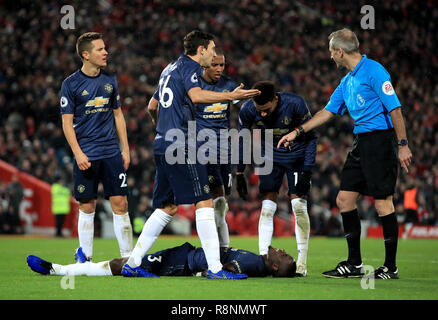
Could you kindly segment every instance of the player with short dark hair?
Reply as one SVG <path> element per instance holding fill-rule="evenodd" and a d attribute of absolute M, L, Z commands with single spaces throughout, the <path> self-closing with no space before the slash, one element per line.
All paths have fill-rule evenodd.
<path fill-rule="evenodd" d="M 82 61 L 82 67 L 64 80 L 61 89 L 60 110 L 62 117 L 62 127 L 66 138 L 75 157 L 74 168 L 74 198 L 79 201 L 78 237 L 79 243 L 87 257 L 91 260 L 93 253 L 94 219 L 98 186 L 100 181 L 103 185 L 105 198 L 109 199 L 113 212 L 114 230 L 119 244 L 121 256 L 129 256 L 132 249 L 132 229 L 127 208 L 127 197 L 128 191 L 126 171 L 130 163 L 130 157 L 125 120 L 122 112 L 116 77 L 103 69 L 107 64 L 108 54 L 101 33 L 89 32 L 82 35 L 77 39 L 76 50 Z M 121 151 L 119 144 L 123 147 Z"/>
<path fill-rule="evenodd" d="M 282 138 L 278 144 L 291 145 L 297 138 L 332 119 L 336 115 L 342 115 L 347 109 L 354 122 L 354 139 L 352 148 L 348 155 L 341 174 L 341 185 L 336 201 L 342 215 L 343 225 L 348 246 L 348 259 L 339 263 L 334 269 L 323 273 L 326 277 L 338 278 L 359 277 L 364 275 L 360 247 L 361 226 L 357 205 L 357 201 L 360 195 L 367 195 L 374 198 L 376 209 L 382 223 L 385 248 L 385 262 L 371 275 L 377 279 L 399 279 L 396 259 L 398 236 L 398 224 L 393 201 L 398 172 L 398 161 L 407 173 L 412 156 L 407 140 L 406 131 L 400 104 L 392 84 L 390 75 L 381 64 L 359 53 L 359 42 L 354 32 L 348 29 L 341 29 L 329 35 L 329 49 L 331 57 L 339 68 L 346 68 L 349 72 L 342 79 L 325 108 L 319 111 L 313 118 Z"/>
<path fill-rule="evenodd" d="M 266 253 L 271 242 L 274 229 L 274 217 L 277 207 L 277 197 L 285 175 L 288 181 L 288 194 L 295 219 L 295 232 L 298 250 L 297 267 L 297 274 L 301 276 L 307 276 L 307 256 L 310 227 L 307 204 L 307 195 L 309 191 L 312 171 L 315 161 L 317 139 L 313 133 L 303 135 L 298 142 L 290 148 L 276 145 L 283 135 L 290 132 L 310 118 L 311 114 L 303 98 L 295 94 L 282 92 L 277 92 L 274 82 L 268 81 L 259 81 L 252 87 L 260 90 L 261 94 L 253 98 L 242 106 L 239 115 L 239 129 L 251 129 L 254 125 L 261 130 L 273 130 L 273 169 L 271 173 L 266 175 L 259 175 L 259 189 L 262 199 L 262 206 L 259 221 L 259 251 L 262 255 Z M 247 190 L 246 181 L 244 176 L 245 164 L 239 164 L 236 171 L 237 189 L 241 198 L 246 199 Z M 261 133 L 262 151 L 268 141 L 264 141 L 265 134 Z M 242 159 L 242 147 L 240 158 Z"/>
<path fill-rule="evenodd" d="M 202 89 L 199 80 L 202 75 L 202 67 L 210 67 L 215 53 L 213 35 L 197 30 L 191 32 L 184 37 L 184 53 L 175 61 L 169 64 L 161 73 L 158 88 L 149 102 L 148 109 L 156 125 L 156 134 L 154 142 L 154 153 L 156 169 L 153 197 L 153 203 L 154 211 L 145 224 L 132 253 L 122 272 L 127 276 L 135 276 L 142 259 L 165 227 L 176 213 L 178 204 L 195 204 L 196 229 L 206 256 L 209 268 L 207 278 L 233 279 L 245 277 L 243 275 L 229 274 L 226 270 L 222 270 L 219 254 L 219 244 L 214 215 L 213 203 L 209 188 L 206 167 L 188 157 L 188 122 L 194 119 L 191 112 L 194 103 L 213 103 L 223 101 L 230 101 L 248 98 L 258 94 L 258 90 L 243 90 L 243 83 L 231 92 L 218 92 Z M 184 156 L 184 163 L 167 163 L 166 154 L 174 145 L 173 137 L 165 139 L 167 133 L 176 131 L 184 136 L 185 142 L 177 146 Z"/>
<path fill-rule="evenodd" d="M 295 277 L 296 264 L 292 256 L 288 255 L 284 250 L 277 249 L 270 246 L 267 255 L 258 255 L 246 250 L 224 247 L 220 247 L 220 259 L 225 269 L 232 273 L 244 273 L 251 277 L 265 277 L 271 275 L 274 277 Z M 182 245 L 172 248 L 145 255 L 142 260 L 138 276 L 141 277 L 145 274 L 148 277 L 150 273 L 159 276 L 180 276 L 207 275 L 208 265 L 203 248 L 196 248 L 187 242 Z M 88 262 L 83 255 L 79 263 L 68 265 L 61 265 L 49 262 L 30 254 L 27 258 L 27 264 L 33 271 L 45 275 L 68 275 L 75 276 L 79 275 L 96 276 L 118 276 L 122 275 L 122 269 L 128 258 L 116 258 L 109 261 L 97 262 L 99 263 Z"/>

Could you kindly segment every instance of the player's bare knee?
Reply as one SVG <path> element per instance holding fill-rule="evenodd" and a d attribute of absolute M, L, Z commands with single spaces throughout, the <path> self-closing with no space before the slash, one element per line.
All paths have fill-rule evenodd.
<path fill-rule="evenodd" d="M 266 193 L 262 193 L 262 200 L 269 200 L 275 202 L 277 201 L 277 193 L 275 192 L 264 192 Z"/>
<path fill-rule="evenodd" d="M 393 213 L 395 210 L 392 199 L 393 198 L 389 199 L 379 200 L 375 199 L 375 207 L 377 212 L 380 217 Z"/>
<path fill-rule="evenodd" d="M 110 200 L 111 206 L 115 214 L 124 214 L 127 212 L 128 208 L 128 203 L 126 197 L 122 197 L 116 196 L 118 197 L 111 197 Z"/>
<path fill-rule="evenodd" d="M 163 208 L 162 210 L 167 214 L 171 216 L 173 216 L 177 213 L 178 209 L 178 207 L 174 204 L 166 204 Z"/>
<path fill-rule="evenodd" d="M 79 202 L 79 208 L 82 212 L 87 213 L 93 213 L 95 210 L 95 199 L 80 199 Z"/>
<path fill-rule="evenodd" d="M 356 203 L 341 193 L 337 194 L 336 203 L 338 207 L 341 212 L 347 212 L 352 210 L 356 207 Z"/>
<path fill-rule="evenodd" d="M 197 209 L 204 208 L 213 208 L 213 199 L 211 198 L 209 199 L 197 202 L 195 205 L 196 210 Z"/>

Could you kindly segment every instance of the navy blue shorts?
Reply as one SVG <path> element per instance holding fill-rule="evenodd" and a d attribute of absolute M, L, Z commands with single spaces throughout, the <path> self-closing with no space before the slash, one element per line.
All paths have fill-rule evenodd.
<path fill-rule="evenodd" d="M 225 195 L 230 195 L 232 186 L 232 171 L 231 164 L 206 164 L 207 170 L 210 189 L 221 186 L 224 186 Z"/>
<path fill-rule="evenodd" d="M 259 193 L 274 192 L 278 193 L 283 182 L 284 175 L 286 174 L 287 179 L 288 183 L 288 194 L 296 194 L 295 186 L 298 180 L 298 175 L 302 172 L 303 168 L 302 166 L 287 166 L 274 162 L 273 169 L 271 173 L 267 175 L 259 175 Z"/>
<path fill-rule="evenodd" d="M 210 190 L 206 166 L 198 163 L 192 164 L 169 164 L 166 162 L 165 155 L 155 155 L 155 159 L 156 171 L 153 194 L 153 208 L 164 208 L 165 204 L 196 204 L 197 202 L 207 200 L 211 198 Z"/>
<path fill-rule="evenodd" d="M 91 167 L 86 170 L 80 170 L 77 165 L 76 161 L 74 161 L 74 179 L 75 183 L 74 188 L 74 196 L 76 200 L 85 199 L 97 199 L 98 184 L 101 182 L 103 186 L 105 199 L 107 199 L 112 196 L 128 195 L 129 191 L 127 183 L 127 177 L 121 155 L 121 153 L 111 158 L 102 159 L 90 161 Z"/>

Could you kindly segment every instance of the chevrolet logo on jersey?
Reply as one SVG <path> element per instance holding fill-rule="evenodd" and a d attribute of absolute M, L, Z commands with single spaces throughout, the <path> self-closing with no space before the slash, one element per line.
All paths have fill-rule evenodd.
<path fill-rule="evenodd" d="M 228 104 L 219 103 L 215 103 L 215 104 L 210 105 L 204 108 L 204 112 L 207 112 L 220 113 L 228 108 Z"/>
<path fill-rule="evenodd" d="M 109 102 L 109 98 L 97 97 L 95 99 L 91 100 L 88 101 L 86 105 L 87 106 L 101 107 L 105 105 Z"/>

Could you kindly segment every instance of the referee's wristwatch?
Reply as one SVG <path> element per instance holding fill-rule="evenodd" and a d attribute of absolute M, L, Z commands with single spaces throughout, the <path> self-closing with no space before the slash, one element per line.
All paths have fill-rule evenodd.
<path fill-rule="evenodd" d="M 402 139 L 398 141 L 398 146 L 407 146 L 408 144 L 408 140 L 406 139 Z"/>

